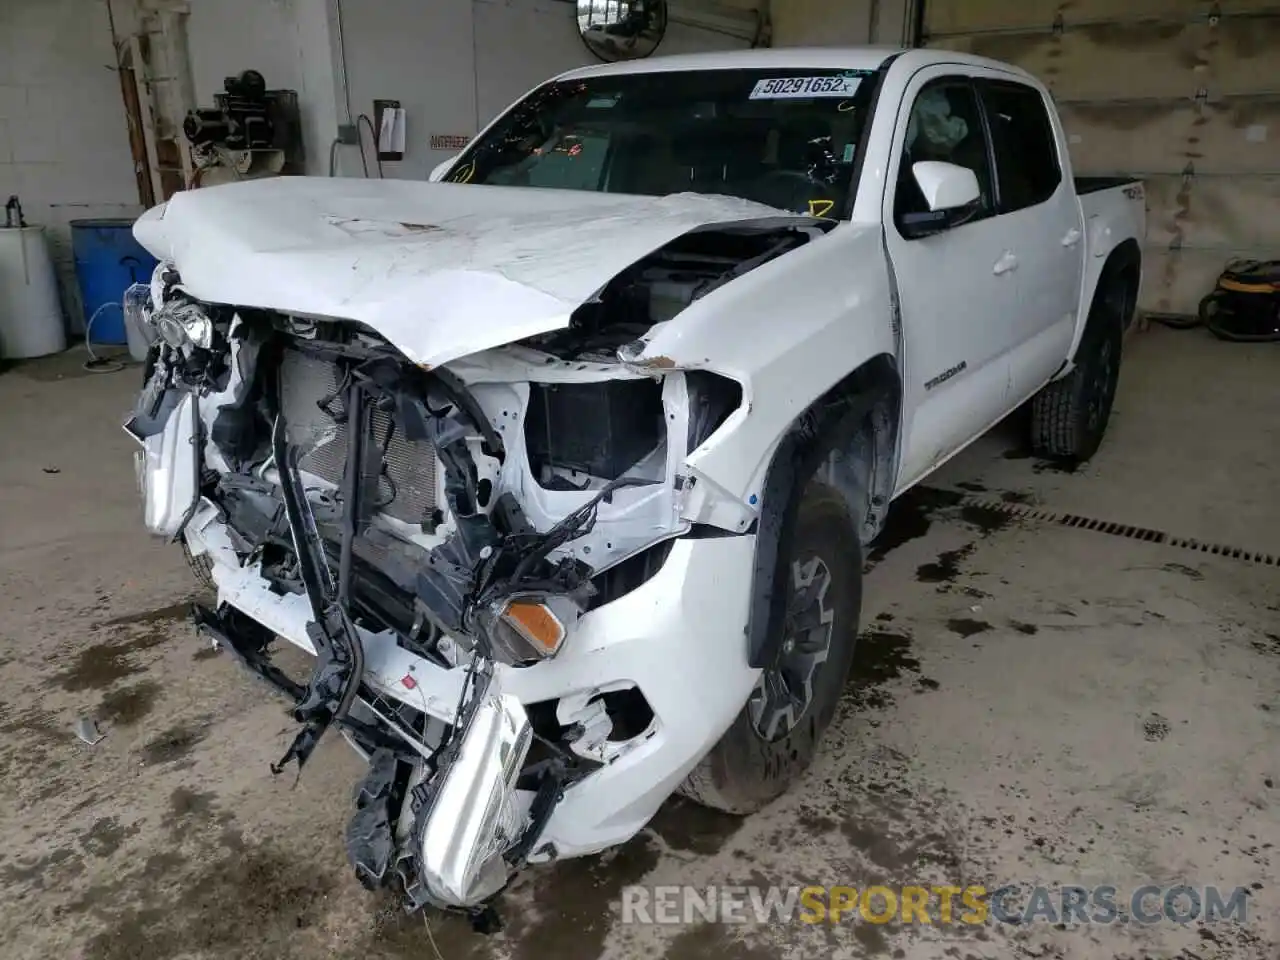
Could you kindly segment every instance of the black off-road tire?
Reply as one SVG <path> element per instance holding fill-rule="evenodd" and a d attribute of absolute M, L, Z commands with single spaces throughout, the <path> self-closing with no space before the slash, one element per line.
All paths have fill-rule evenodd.
<path fill-rule="evenodd" d="M 212 563 L 208 554 L 203 554 L 196 556 L 192 554 L 188 545 L 183 538 L 181 545 L 184 557 L 201 589 L 217 594 L 217 587 L 212 575 Z"/>
<path fill-rule="evenodd" d="M 1117 284 L 1095 302 L 1076 356 L 1076 365 L 1069 375 L 1045 386 L 1032 400 L 1030 413 L 1031 449 L 1036 456 L 1082 462 L 1089 460 L 1098 450 L 1107 428 L 1119 379 L 1125 315 L 1129 298 L 1127 289 Z"/>
<path fill-rule="evenodd" d="M 819 665 L 811 681 L 812 699 L 786 735 L 771 742 L 760 735 L 752 721 L 749 706 L 745 706 L 723 737 L 680 786 L 681 794 L 706 807 L 739 815 L 751 814 L 782 794 L 811 764 L 823 734 L 832 721 L 851 668 L 858 631 L 862 588 L 862 553 L 856 524 L 842 496 L 833 488 L 815 479 L 808 484 L 799 505 L 791 555 L 777 560 L 791 568 L 795 562 L 807 563 L 815 556 L 822 560 L 830 574 L 828 607 L 834 615 L 827 660 Z"/>

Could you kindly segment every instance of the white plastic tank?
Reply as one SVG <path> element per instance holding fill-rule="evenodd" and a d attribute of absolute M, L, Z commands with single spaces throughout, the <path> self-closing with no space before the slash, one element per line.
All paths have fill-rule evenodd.
<path fill-rule="evenodd" d="M 48 355 L 66 349 L 66 338 L 54 271 L 43 229 L 37 226 L 7 227 L 0 225 L 0 359 L 20 359 Z"/>

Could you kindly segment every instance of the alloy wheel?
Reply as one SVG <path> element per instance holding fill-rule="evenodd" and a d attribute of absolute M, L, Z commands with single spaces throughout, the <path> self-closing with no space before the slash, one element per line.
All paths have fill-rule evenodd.
<path fill-rule="evenodd" d="M 805 561 L 793 561 L 782 642 L 777 660 L 763 671 L 748 701 L 748 710 L 753 730 L 764 740 L 774 742 L 787 736 L 805 714 L 813 699 L 815 681 L 822 665 L 828 658 L 834 627 L 834 611 L 827 600 L 832 578 L 826 563 L 818 556 Z"/>

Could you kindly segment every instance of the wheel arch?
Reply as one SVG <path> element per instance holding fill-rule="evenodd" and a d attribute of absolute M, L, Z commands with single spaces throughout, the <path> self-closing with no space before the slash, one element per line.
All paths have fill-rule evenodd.
<path fill-rule="evenodd" d="M 1128 238 L 1120 243 L 1108 256 L 1095 287 L 1094 300 L 1101 293 L 1106 296 L 1116 289 L 1124 289 L 1126 296 L 1125 302 L 1119 305 L 1123 311 L 1122 318 L 1124 329 L 1128 329 L 1134 317 L 1141 278 L 1142 258 L 1141 249 L 1137 240 L 1133 238 Z"/>
<path fill-rule="evenodd" d="M 1141 281 L 1142 257 L 1140 245 L 1135 238 L 1130 237 L 1117 244 L 1107 256 L 1088 295 L 1088 313 L 1078 325 L 1070 351 L 1071 364 L 1065 364 L 1059 374 L 1064 375 L 1071 369 L 1089 324 L 1099 314 L 1096 309 L 1100 300 L 1122 289 L 1126 292 L 1125 303 L 1116 305 L 1126 332 L 1131 325 L 1135 313 L 1138 293 Z"/>
<path fill-rule="evenodd" d="M 763 485 L 760 515 L 756 525 L 756 558 L 747 628 L 748 661 L 757 669 L 771 662 L 781 639 L 786 567 L 779 561 L 790 553 L 799 503 L 808 482 L 818 474 L 842 494 L 863 544 L 869 542 L 882 526 L 896 478 L 902 402 L 902 381 L 894 357 L 882 353 L 865 362 L 821 396 L 793 420 L 772 455 Z"/>

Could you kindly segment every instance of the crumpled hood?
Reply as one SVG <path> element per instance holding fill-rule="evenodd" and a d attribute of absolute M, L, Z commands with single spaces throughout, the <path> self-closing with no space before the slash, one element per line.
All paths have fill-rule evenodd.
<path fill-rule="evenodd" d="M 147 212 L 134 227 L 135 236 L 154 256 L 174 262 L 190 295 L 202 300 L 364 322 L 417 363 L 436 366 L 477 351 L 566 327 L 572 311 L 623 269 L 664 244 L 699 226 L 782 216 L 812 222 L 768 206 L 732 198 L 685 194 L 656 198 L 555 190 L 403 181 L 286 177 L 249 181 L 179 193 L 166 203 Z"/>

